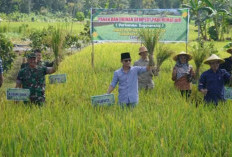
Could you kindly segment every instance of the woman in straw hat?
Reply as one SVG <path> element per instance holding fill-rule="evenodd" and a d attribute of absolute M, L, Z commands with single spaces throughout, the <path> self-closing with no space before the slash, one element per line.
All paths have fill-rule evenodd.
<path fill-rule="evenodd" d="M 208 58 L 208 59 L 204 61 L 204 63 L 210 65 L 210 69 L 202 73 L 202 74 L 200 77 L 198 88 L 200 92 L 204 94 L 204 98 L 205 102 L 209 103 L 213 103 L 217 106 L 219 101 L 225 101 L 224 96 L 224 86 L 225 82 L 230 81 L 231 77 L 231 76 L 225 69 L 221 69 L 219 68 L 219 64 L 224 63 L 224 60 L 218 57 L 217 55 L 213 54 Z"/>
<path fill-rule="evenodd" d="M 227 58 L 223 59 L 226 61 L 224 63 L 220 64 L 219 68 L 221 69 L 225 69 L 227 72 L 231 74 L 232 72 L 232 48 L 228 48 L 230 49 L 227 49 L 227 51 L 231 56 Z"/>
<path fill-rule="evenodd" d="M 188 64 L 188 61 L 192 59 L 192 56 L 188 54 L 185 52 L 181 52 L 175 56 L 174 57 L 173 59 L 176 61 L 176 64 L 174 68 L 173 69 L 172 76 L 172 80 L 175 81 L 175 87 L 180 90 L 182 96 L 186 95 L 186 98 L 190 96 L 191 92 L 191 79 L 195 77 L 195 73 L 191 65 Z"/>

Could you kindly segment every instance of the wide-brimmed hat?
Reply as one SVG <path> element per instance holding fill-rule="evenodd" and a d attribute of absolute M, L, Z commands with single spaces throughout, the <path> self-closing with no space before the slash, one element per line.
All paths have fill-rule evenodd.
<path fill-rule="evenodd" d="M 188 61 L 192 59 L 192 56 L 191 55 L 186 53 L 186 52 L 183 51 L 173 57 L 173 60 L 177 61 L 177 60 L 180 55 L 184 55 L 188 57 L 187 58 Z"/>
<path fill-rule="evenodd" d="M 148 52 L 147 48 L 145 46 L 141 46 L 139 49 L 139 56 L 141 52 Z"/>
<path fill-rule="evenodd" d="M 213 54 L 203 62 L 206 64 L 208 64 L 212 61 L 219 61 L 220 64 L 225 62 L 225 61 L 216 55 L 214 54 Z"/>
<path fill-rule="evenodd" d="M 124 52 L 126 53 L 121 53 L 121 60 L 131 58 L 130 55 L 130 53 L 128 52 Z"/>

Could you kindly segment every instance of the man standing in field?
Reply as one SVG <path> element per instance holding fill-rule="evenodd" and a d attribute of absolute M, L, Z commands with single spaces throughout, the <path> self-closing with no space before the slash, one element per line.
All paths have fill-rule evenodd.
<path fill-rule="evenodd" d="M 219 68 L 219 64 L 223 63 L 225 61 L 220 58 L 217 55 L 213 54 L 203 63 L 208 64 L 210 65 L 210 69 L 208 70 L 203 73 L 202 74 L 200 78 L 198 88 L 200 92 L 204 94 L 204 100 L 208 103 L 213 103 L 217 106 L 219 101 L 225 101 L 224 94 L 224 88 L 225 82 L 229 81 L 231 80 L 231 76 L 225 69 L 221 69 Z"/>
<path fill-rule="evenodd" d="M 28 55 L 28 66 L 20 70 L 17 77 L 16 84 L 16 88 L 20 88 L 29 89 L 30 91 L 30 102 L 33 103 L 38 104 L 36 105 L 42 106 L 45 101 L 45 75 L 54 73 L 56 71 L 57 67 L 49 67 L 41 66 L 37 65 L 35 52 Z"/>
<path fill-rule="evenodd" d="M 3 82 L 3 72 L 2 61 L 0 57 L 0 88 L 2 86 Z"/>
<path fill-rule="evenodd" d="M 131 60 L 130 53 L 128 52 L 121 54 L 121 58 L 122 68 L 119 69 L 114 72 L 114 74 L 113 79 L 108 89 L 107 93 L 109 94 L 113 91 L 117 84 L 118 82 L 119 84 L 119 90 L 118 88 L 119 94 L 118 98 L 119 100 L 119 105 L 122 107 L 126 106 L 129 107 L 135 107 L 138 102 L 138 75 L 145 72 L 150 70 L 151 69 L 150 66 L 145 67 L 137 66 L 131 66 Z"/>
<path fill-rule="evenodd" d="M 145 72 L 139 75 L 138 80 L 138 88 L 141 89 L 153 89 L 154 87 L 154 83 L 152 79 L 152 78 L 155 73 L 152 72 L 154 71 L 149 71 Z M 148 51 L 146 47 L 143 46 L 139 48 L 139 54 L 141 58 L 133 64 L 135 65 L 133 66 L 147 66 L 149 63 L 148 55 Z"/>

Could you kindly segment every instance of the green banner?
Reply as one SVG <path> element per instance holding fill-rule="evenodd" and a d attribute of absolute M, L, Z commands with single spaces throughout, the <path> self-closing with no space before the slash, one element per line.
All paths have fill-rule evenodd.
<path fill-rule="evenodd" d="M 29 101 L 30 94 L 30 90 L 29 89 L 15 88 L 10 88 L 6 90 L 8 91 L 6 93 L 7 97 L 7 100 L 20 101 Z"/>
<path fill-rule="evenodd" d="M 119 42 L 123 41 L 128 42 L 141 42 L 138 38 L 138 30 L 145 28 L 154 29 L 163 29 L 164 33 L 160 41 L 167 42 L 188 42 L 188 37 L 189 15 L 189 10 L 187 9 L 138 9 L 139 10 L 133 9 L 118 10 L 112 9 L 92 9 L 91 13 L 91 33 L 94 41 L 112 41 Z"/>
<path fill-rule="evenodd" d="M 93 96 L 92 95 L 91 100 L 93 106 L 97 106 L 110 105 L 115 103 L 115 101 L 114 94 L 107 94 L 103 95 Z"/>

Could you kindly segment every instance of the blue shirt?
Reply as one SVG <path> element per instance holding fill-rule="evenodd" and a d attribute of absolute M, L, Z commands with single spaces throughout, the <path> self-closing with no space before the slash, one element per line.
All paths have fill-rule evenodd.
<path fill-rule="evenodd" d="M 4 73 L 3 72 L 2 61 L 0 57 L 0 74 Z"/>
<path fill-rule="evenodd" d="M 123 68 L 121 68 L 115 71 L 114 74 L 113 79 L 111 83 L 111 86 L 115 88 L 118 82 L 119 82 L 119 86 L 118 91 L 119 91 L 118 100 L 119 98 L 119 103 L 137 103 L 138 101 L 138 75 L 142 73 L 147 71 L 145 67 L 137 66 L 133 66 L 135 67 L 131 67 L 129 71 L 126 74 L 123 70 Z"/>
<path fill-rule="evenodd" d="M 218 69 L 215 74 L 212 69 L 209 70 L 204 72 L 201 76 L 199 82 L 198 88 L 199 90 L 203 89 L 207 89 L 208 91 L 204 99 L 207 102 L 212 102 L 216 104 L 217 104 L 219 100 L 225 100 L 224 97 L 224 86 L 225 82 L 230 80 L 230 74 L 224 69 Z"/>
<path fill-rule="evenodd" d="M 223 59 L 226 61 L 224 63 L 220 64 L 219 68 L 221 69 L 225 69 L 227 72 L 231 73 L 232 71 L 232 58 L 231 57 Z"/>

